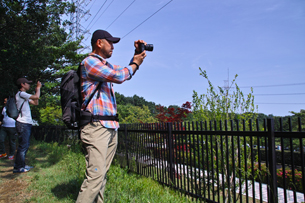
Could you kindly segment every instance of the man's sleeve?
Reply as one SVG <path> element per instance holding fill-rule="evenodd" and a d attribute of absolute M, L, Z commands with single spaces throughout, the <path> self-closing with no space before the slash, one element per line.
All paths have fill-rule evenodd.
<path fill-rule="evenodd" d="M 21 98 L 26 100 L 30 100 L 30 98 L 32 95 L 25 92 L 21 92 L 20 95 Z"/>
<path fill-rule="evenodd" d="M 124 68 L 119 67 L 121 66 L 115 66 L 114 64 L 113 68 L 112 68 L 107 65 L 103 64 L 100 60 L 90 57 L 85 61 L 84 66 L 86 70 L 87 74 L 88 77 L 92 79 L 97 81 L 108 82 L 121 83 L 129 79 L 130 79 L 132 73 L 133 73 L 131 68 L 131 74 L 129 69 L 124 67 Z"/>
<path fill-rule="evenodd" d="M 131 79 L 134 73 L 132 67 L 130 65 L 125 67 L 116 65 L 114 65 L 114 69 L 117 70 L 121 71 L 122 70 L 125 68 L 127 68 L 130 76 L 129 79 Z"/>

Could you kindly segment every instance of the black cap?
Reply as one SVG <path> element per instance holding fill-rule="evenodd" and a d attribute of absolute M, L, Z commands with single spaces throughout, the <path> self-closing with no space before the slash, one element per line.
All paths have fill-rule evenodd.
<path fill-rule="evenodd" d="M 17 81 L 17 85 L 20 85 L 22 83 L 28 83 L 29 84 L 33 82 L 31 81 L 30 81 L 25 78 L 19 78 Z"/>
<path fill-rule="evenodd" d="M 96 30 L 92 35 L 91 41 L 91 45 L 92 45 L 99 39 L 105 39 L 114 43 L 118 43 L 120 40 L 120 38 L 115 37 L 114 38 L 111 34 L 104 30 Z"/>

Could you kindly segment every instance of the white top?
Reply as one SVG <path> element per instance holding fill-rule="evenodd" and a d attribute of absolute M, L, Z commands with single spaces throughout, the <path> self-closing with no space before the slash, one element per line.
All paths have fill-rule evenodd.
<path fill-rule="evenodd" d="M 6 112 L 6 107 L 4 107 L 2 111 L 2 115 L 4 116 L 2 122 L 2 126 L 5 127 L 15 127 L 15 120 L 13 118 L 9 117 L 8 116 Z"/>
<path fill-rule="evenodd" d="M 33 124 L 33 120 L 32 119 L 30 107 L 29 103 L 30 99 L 29 99 L 32 95 L 22 91 L 19 91 L 16 95 L 16 101 L 17 107 L 19 110 L 21 106 L 23 102 L 25 102 L 24 103 L 18 118 L 17 119 L 18 122 L 29 124 Z"/>

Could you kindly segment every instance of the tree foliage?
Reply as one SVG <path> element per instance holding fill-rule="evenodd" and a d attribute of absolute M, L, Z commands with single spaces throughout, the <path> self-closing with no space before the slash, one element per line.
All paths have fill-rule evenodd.
<path fill-rule="evenodd" d="M 132 97 L 124 96 L 124 95 L 117 92 L 115 92 L 115 96 L 116 98 L 117 104 L 122 105 L 124 105 L 131 104 L 131 105 L 140 107 L 147 106 L 152 114 L 154 115 L 155 114 L 156 104 L 154 102 L 150 102 L 146 101 L 143 97 L 138 97 L 140 96 L 135 95 Z"/>
<path fill-rule="evenodd" d="M 147 106 L 144 105 L 143 107 L 136 106 L 130 105 L 132 104 L 129 104 L 125 105 L 118 105 L 118 111 L 120 122 L 120 123 L 124 124 L 131 123 L 153 123 L 157 122 L 157 119 L 153 117 L 153 116 Z"/>
<path fill-rule="evenodd" d="M 290 111 L 290 113 L 295 114 L 292 117 L 292 126 L 296 126 L 295 129 L 292 130 L 299 131 L 299 130 L 304 131 L 305 129 L 305 110 L 303 109 L 301 109 L 300 112 Z M 300 120 L 303 121 L 299 127 L 298 123 L 298 118 L 302 119 Z"/>
<path fill-rule="evenodd" d="M 42 87 L 42 92 L 47 91 L 58 95 L 58 83 L 56 83 L 56 79 L 61 76 L 57 73 L 63 73 L 63 68 L 72 66 L 78 63 L 80 57 L 76 52 L 80 45 L 80 39 L 76 41 L 69 40 L 69 34 L 66 30 L 66 26 L 70 22 L 62 20 L 65 15 L 75 12 L 75 6 L 66 0 L 3 0 L 0 4 L 0 69 L 2 76 L 2 80 L 0 80 L 0 86 L 2 90 L 0 96 L 2 99 L 4 95 L 16 93 L 17 89 L 15 85 L 16 80 L 20 77 L 26 77 L 35 82 L 39 81 L 44 82 L 55 82 L 54 86 L 48 89 Z"/>
<path fill-rule="evenodd" d="M 189 102 L 185 102 L 187 103 L 182 104 L 181 108 L 176 106 L 170 106 L 169 108 L 165 108 L 165 107 L 160 105 L 156 107 L 157 113 L 156 118 L 157 118 L 159 122 L 182 122 L 184 118 L 185 118 L 191 113 L 190 108 L 191 110 L 191 103 Z"/>
<path fill-rule="evenodd" d="M 37 81 L 42 81 L 44 85 L 41 90 L 41 98 L 38 106 L 32 106 L 32 112 L 33 118 L 39 123 L 44 120 L 49 122 L 51 121 L 45 118 L 46 114 L 42 111 L 49 112 L 55 119 L 59 111 L 60 106 L 59 97 L 59 80 L 65 72 L 73 68 L 75 69 L 83 56 L 76 53 L 80 47 L 81 38 L 75 41 L 71 40 L 71 33 L 67 32 L 70 22 L 63 19 L 68 19 L 68 15 L 75 12 L 75 5 L 67 0 L 3 0 L 0 4 L 0 71 L 2 75 L 0 82 L 1 91 L 0 96 L 1 101 L 5 96 L 15 94 L 18 90 L 15 84 L 16 80 L 21 77 L 26 77 L 33 82 L 29 93 L 34 93 L 34 89 Z M 54 101 L 52 103 L 48 102 L 50 100 Z M 39 116 L 42 112 L 42 118 Z"/>
<path fill-rule="evenodd" d="M 61 107 L 59 103 L 60 97 L 47 94 L 42 97 L 43 101 L 41 102 L 45 104 L 45 107 L 43 108 L 33 108 L 33 115 L 39 114 L 40 116 L 35 118 L 35 120 L 37 120 L 39 124 L 48 125 L 50 125 L 63 126 L 64 124 L 62 120 L 62 111 Z"/>
<path fill-rule="evenodd" d="M 255 108 L 254 101 L 253 90 L 251 87 L 251 93 L 244 95 L 243 93 L 235 82 L 238 75 L 235 75 L 235 77 L 228 88 L 225 89 L 221 87 L 215 88 L 211 82 L 208 78 L 206 71 L 199 68 L 202 76 L 208 81 L 209 87 L 206 94 L 198 95 L 197 91 L 193 91 L 193 115 L 195 120 L 200 121 L 207 121 L 214 120 L 218 121 L 222 120 L 239 119 L 243 119 L 247 120 L 253 118 L 257 117 L 254 111 L 257 109 L 257 105 Z M 235 90 L 230 94 L 230 90 L 235 83 Z"/>

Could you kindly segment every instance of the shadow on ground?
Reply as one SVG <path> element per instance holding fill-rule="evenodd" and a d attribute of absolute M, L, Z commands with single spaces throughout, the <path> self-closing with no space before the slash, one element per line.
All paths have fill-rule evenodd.
<path fill-rule="evenodd" d="M 79 191 L 80 185 L 77 180 L 77 178 L 66 183 L 60 184 L 53 188 L 51 191 L 58 199 L 63 199 L 67 198 L 76 200 Z"/>

